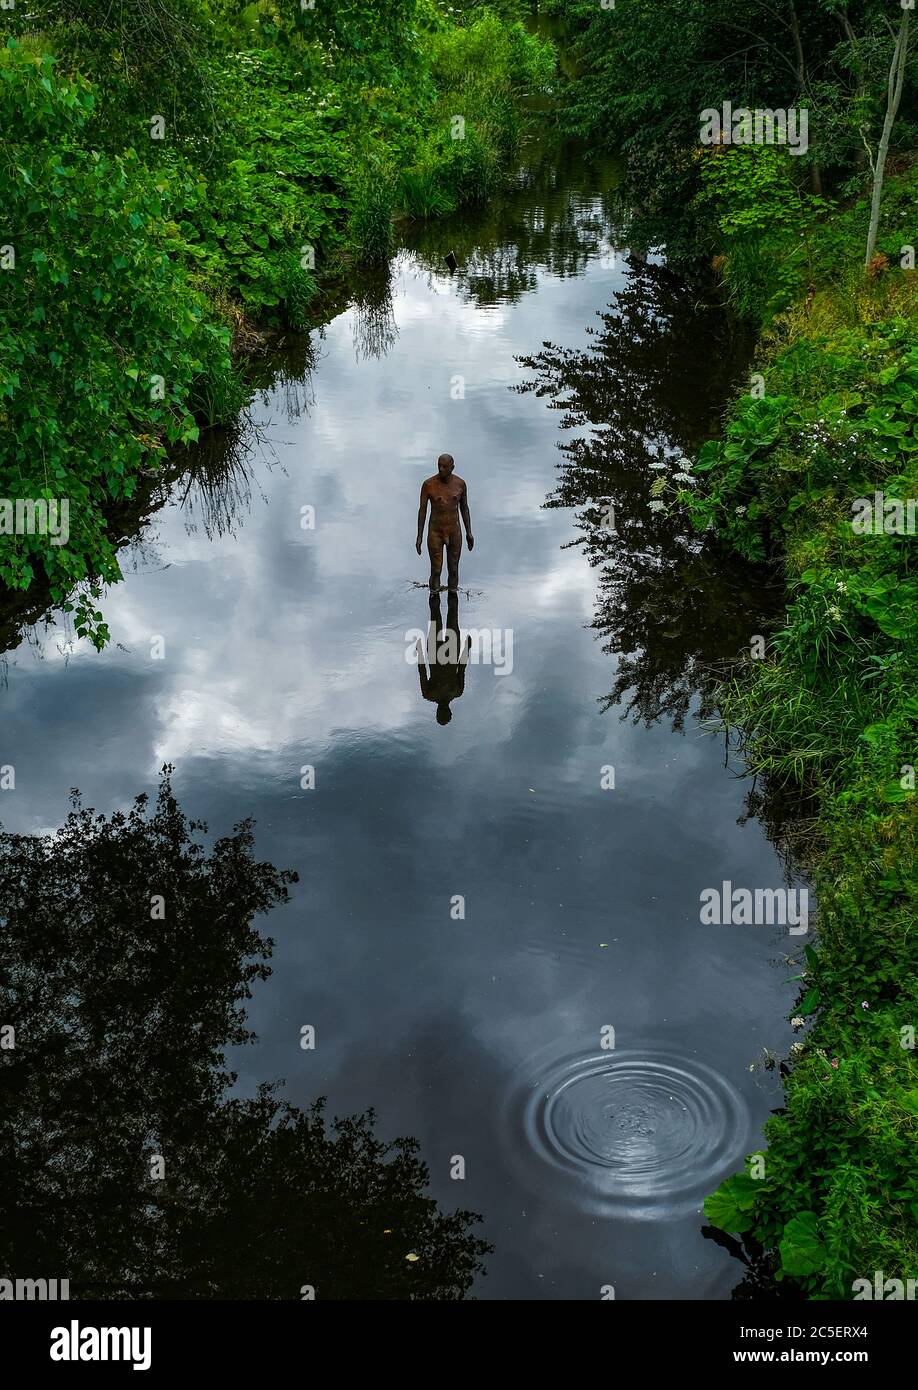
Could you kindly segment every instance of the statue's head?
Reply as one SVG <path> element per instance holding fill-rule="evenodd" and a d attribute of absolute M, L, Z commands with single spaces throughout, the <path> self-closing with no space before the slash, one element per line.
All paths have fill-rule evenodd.
<path fill-rule="evenodd" d="M 438 459 L 437 463 L 438 473 L 441 480 L 447 481 L 451 475 L 455 466 L 453 457 L 449 454 L 441 454 Z"/>
<path fill-rule="evenodd" d="M 448 702 L 442 701 L 437 704 L 436 717 L 438 724 L 442 726 L 448 724 L 452 718 L 452 714 Z"/>

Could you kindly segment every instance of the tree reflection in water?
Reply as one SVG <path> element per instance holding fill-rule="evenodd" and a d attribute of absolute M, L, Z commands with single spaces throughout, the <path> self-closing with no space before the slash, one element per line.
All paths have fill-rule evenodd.
<path fill-rule="evenodd" d="M 429 274 L 443 274 L 445 252 L 454 250 L 461 268 L 456 291 L 467 301 L 486 309 L 499 304 L 515 303 L 538 288 L 540 273 L 546 272 L 560 279 L 581 275 L 602 250 L 613 224 L 622 236 L 627 214 L 617 194 L 618 168 L 614 161 L 591 158 L 574 144 L 546 136 L 527 145 L 524 161 L 511 185 L 487 204 L 475 205 L 439 222 L 416 224 L 405 229 L 404 244 Z"/>
<path fill-rule="evenodd" d="M 539 354 L 519 359 L 534 375 L 517 389 L 547 398 L 549 407 L 562 412 L 561 428 L 578 434 L 561 439 L 560 479 L 546 506 L 578 509 L 574 545 L 582 545 L 599 574 L 595 627 L 604 640 L 604 649 L 619 659 L 615 680 L 602 708 L 623 705 L 623 716 L 650 723 L 666 717 L 680 730 L 693 704 L 702 717 L 713 712 L 718 666 L 748 652 L 752 635 L 767 631 L 776 618 L 781 593 L 768 574 L 726 554 L 712 535 L 698 536 L 680 515 L 651 510 L 650 484 L 659 474 L 651 465 L 691 455 L 718 428 L 719 414 L 747 360 L 747 344 L 727 316 L 664 267 L 631 258 L 631 273 L 613 304 L 601 312 L 588 349 L 566 349 L 547 342 Z M 614 533 L 603 521 L 614 506 Z"/>
<path fill-rule="evenodd" d="M 165 767 L 155 806 L 140 796 L 129 812 L 98 815 L 78 802 L 56 835 L 0 834 L 0 1169 L 0 1266 L 5 1276 L 70 1278 L 71 1298 L 172 1298 L 299 1299 L 307 1285 L 322 1299 L 463 1299 L 490 1246 L 470 1233 L 476 1217 L 462 1210 L 445 1216 L 424 1192 L 429 1177 L 413 1139 L 384 1143 L 374 1133 L 373 1114 L 328 1123 L 320 1101 L 304 1112 L 284 1102 L 270 1085 L 248 1100 L 234 1094 L 223 1051 L 252 1040 L 243 1013 L 253 982 L 267 978 L 272 944 L 255 926 L 256 918 L 285 902 L 295 875 L 254 859 L 252 822 L 244 821 L 208 849 L 199 840 L 206 827 L 187 819 L 176 802 Z"/>

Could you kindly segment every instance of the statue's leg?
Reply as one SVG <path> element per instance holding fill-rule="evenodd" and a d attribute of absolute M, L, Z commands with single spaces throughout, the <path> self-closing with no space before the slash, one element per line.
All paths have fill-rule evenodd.
<path fill-rule="evenodd" d="M 447 541 L 447 558 L 448 586 L 450 590 L 458 590 L 459 584 L 459 565 L 462 547 L 462 533 L 458 526 L 450 534 Z"/>
<path fill-rule="evenodd" d="M 431 568 L 430 579 L 430 590 L 438 590 L 440 586 L 440 577 L 442 569 L 444 544 L 444 538 L 429 528 L 427 539 L 428 550 Z"/>

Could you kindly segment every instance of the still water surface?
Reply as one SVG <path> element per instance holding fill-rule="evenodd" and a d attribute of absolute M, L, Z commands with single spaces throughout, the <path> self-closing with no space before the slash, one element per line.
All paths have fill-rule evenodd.
<path fill-rule="evenodd" d="M 440 1204 L 480 1211 L 494 1250 L 479 1298 L 594 1299 L 611 1283 L 618 1298 L 728 1298 L 742 1270 L 701 1233 L 700 1200 L 758 1144 L 762 1122 L 781 1099 L 772 1074 L 749 1070 L 763 1048 L 785 1046 L 790 989 L 782 955 L 800 944 L 773 928 L 701 926 L 698 894 L 726 878 L 746 887 L 780 886 L 782 866 L 757 822 L 743 819 L 745 786 L 695 716 L 707 702 L 710 665 L 747 645 L 768 606 L 761 583 L 648 508 L 651 464 L 690 451 L 715 424 L 744 352 L 720 310 L 673 278 L 661 263 L 627 257 L 627 228 L 603 171 L 566 156 L 543 163 L 534 154 L 512 195 L 483 214 L 424 232 L 404 246 L 386 279 L 356 286 L 352 306 L 280 362 L 247 427 L 248 454 L 218 493 L 181 489 L 142 531 L 105 606 L 113 643 L 102 656 L 41 631 L 10 657 L 3 699 L 4 742 L 16 750 L 17 795 L 3 804 L 8 829 L 42 831 L 62 822 L 72 785 L 101 811 L 128 804 L 170 761 L 181 806 L 219 832 L 254 814 L 258 856 L 300 871 L 292 902 L 267 923 L 276 943 L 271 980 L 257 987 L 248 1013 L 259 1042 L 231 1057 L 245 1091 L 280 1076 L 297 1104 L 325 1093 L 332 1113 L 377 1109 L 381 1134 L 417 1136 Z M 418 489 L 445 450 L 468 485 L 476 549 L 463 557 L 457 624 L 500 633 L 502 665 L 470 663 L 443 724 L 405 652 L 432 615 L 414 539 Z M 598 525 L 607 501 L 615 501 L 615 533 Z M 316 1050 L 299 1048 L 302 1025 L 315 1025 Z M 451 278 L 441 256 L 453 247 L 461 269 Z M 465 1181 L 449 1177 L 454 1156 L 465 1158 Z M 304 766 L 315 767 L 315 790 L 300 788 Z M 315 529 L 302 528 L 303 507 L 315 508 Z"/>

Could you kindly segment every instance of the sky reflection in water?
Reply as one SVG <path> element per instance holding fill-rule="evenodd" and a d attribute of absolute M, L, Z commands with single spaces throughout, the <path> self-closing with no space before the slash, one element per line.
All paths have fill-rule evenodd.
<path fill-rule="evenodd" d="M 137 568 L 106 600 L 112 648 L 62 653 L 60 628 L 12 655 L 3 699 L 5 743 L 16 751 L 17 795 L 1 808 L 9 829 L 46 830 L 63 820 L 71 785 L 102 810 L 128 803 L 170 761 L 180 803 L 218 833 L 253 813 L 259 855 L 301 874 L 292 904 L 272 918 L 273 974 L 249 1007 L 259 1043 L 233 1057 L 243 1088 L 280 1076 L 298 1104 L 324 1093 L 338 1114 L 376 1106 L 382 1134 L 417 1135 L 440 1203 L 479 1211 L 495 1248 L 481 1298 L 594 1298 L 611 1282 L 618 1297 L 729 1297 L 738 1266 L 700 1234 L 699 1201 L 753 1146 L 779 1091 L 749 1066 L 764 1046 L 781 1047 L 790 995 L 775 962 L 799 943 L 768 928 L 700 926 L 699 891 L 721 882 L 779 887 L 782 867 L 756 822 L 739 827 L 745 787 L 725 768 L 722 744 L 701 734 L 691 712 L 704 702 L 705 667 L 747 642 L 764 604 L 758 578 L 714 564 L 696 541 L 646 511 L 649 460 L 690 448 L 715 421 L 739 354 L 717 310 L 705 310 L 661 269 L 603 255 L 612 198 L 594 193 L 599 175 L 563 165 L 552 189 L 539 180 L 487 216 L 420 234 L 395 264 L 390 297 L 376 283 L 314 339 L 315 374 L 295 392 L 280 378 L 255 407 L 259 430 L 241 505 L 222 535 L 205 525 L 199 492 L 160 511 L 133 552 Z M 407 635 L 431 616 L 413 536 L 419 486 L 445 449 L 467 482 L 477 548 L 462 558 L 459 625 L 512 632 L 512 671 L 472 663 L 444 728 L 406 657 Z M 619 537 L 597 532 L 599 503 L 615 493 Z M 463 269 L 452 279 L 438 267 L 453 243 Z M 317 1029 L 315 1052 L 298 1048 L 303 1023 Z M 467 1180 L 450 1181 L 451 1156 L 465 1156 Z M 316 790 L 300 790 L 300 768 L 315 766 Z M 450 919 L 452 895 L 465 895 L 465 921 Z M 599 1049 L 603 1026 L 615 1027 L 616 1052 Z M 302 507 L 315 507 L 316 529 L 301 529 Z M 615 766 L 615 791 L 599 785 L 606 765 Z M 150 659 L 152 637 L 164 638 L 165 659 Z"/>

